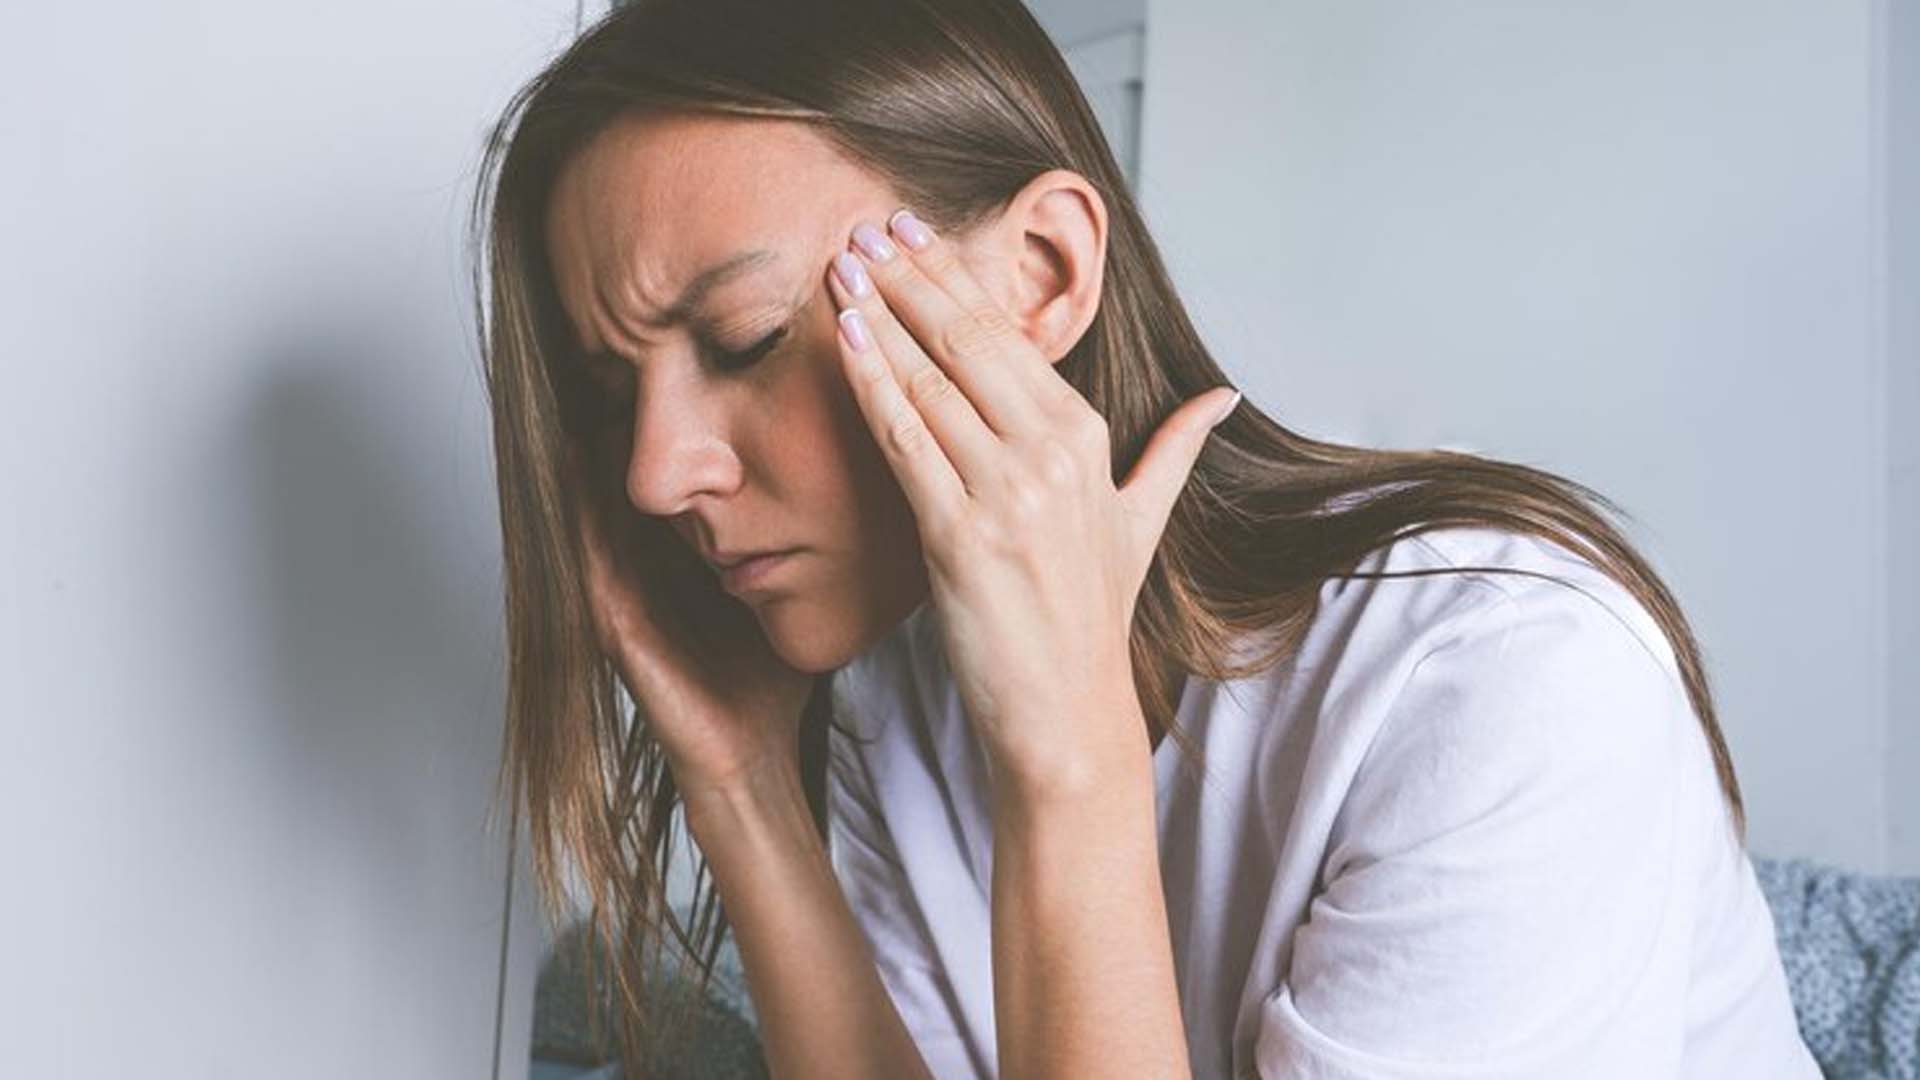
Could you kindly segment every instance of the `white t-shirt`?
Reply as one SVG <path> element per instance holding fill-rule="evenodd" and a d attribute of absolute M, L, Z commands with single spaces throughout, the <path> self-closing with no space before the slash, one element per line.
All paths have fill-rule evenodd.
<path fill-rule="evenodd" d="M 1177 721 L 1204 749 L 1209 774 L 1201 784 L 1170 737 L 1154 751 L 1160 859 L 1184 1023 L 1196 1079 L 1574 1078 L 1715 1080 L 1820 1077 L 1796 1027 L 1769 912 L 1745 853 L 1734 842 L 1706 743 L 1658 623 L 1614 580 L 1563 547 L 1500 529 L 1453 527 L 1400 540 L 1369 554 L 1360 571 L 1487 565 L 1535 569 L 1577 584 L 1486 572 L 1323 583 L 1320 609 L 1298 655 L 1251 679 L 1186 681 Z M 882 980 L 938 1080 L 996 1077 L 989 909 L 992 837 L 984 762 L 947 671 L 935 608 L 928 603 L 847 666 L 834 684 L 841 721 L 873 739 L 863 744 L 830 734 L 830 849 L 835 871 L 875 953 Z"/>

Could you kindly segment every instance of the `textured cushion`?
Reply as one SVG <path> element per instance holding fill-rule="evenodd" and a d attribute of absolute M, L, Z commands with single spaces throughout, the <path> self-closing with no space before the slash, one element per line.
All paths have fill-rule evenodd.
<path fill-rule="evenodd" d="M 1920 878 L 1881 877 L 1847 872 L 1804 860 L 1753 858 L 1756 874 L 1773 912 L 1782 959 L 1803 1038 L 1830 1080 L 1913 1080 L 1920 1075 Z"/>
<path fill-rule="evenodd" d="M 536 1062 L 592 1066 L 606 1065 L 618 1057 L 618 1038 L 613 1023 L 613 995 L 604 952 L 584 923 L 575 923 L 556 940 L 545 959 L 536 987 L 531 1055 Z M 755 1031 L 755 1021 L 736 947 L 729 936 L 717 960 L 711 989 L 699 1004 L 695 1016 L 696 1033 L 688 1040 L 685 1059 L 662 1053 L 649 1056 L 647 1075 L 657 1080 L 764 1080 L 768 1075 Z M 618 1080 L 618 1066 L 580 1076 L 582 1080 Z M 596 983 L 589 988 L 584 952 L 591 952 Z M 667 994 L 680 995 L 691 989 L 669 980 Z M 648 981 L 649 989 L 659 994 L 661 982 L 657 974 Z"/>

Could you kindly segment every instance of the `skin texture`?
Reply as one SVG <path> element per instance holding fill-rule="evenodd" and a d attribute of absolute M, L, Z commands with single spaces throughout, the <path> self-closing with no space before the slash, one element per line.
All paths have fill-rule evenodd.
<path fill-rule="evenodd" d="M 602 133 L 561 172 L 548 218 L 549 254 L 561 301 L 583 354 L 611 399 L 630 403 L 632 428 L 608 427 L 601 437 L 627 441 L 626 495 L 636 510 L 665 520 L 696 551 L 803 548 L 766 587 L 743 595 L 777 655 L 801 672 L 829 671 L 877 640 L 928 597 L 927 573 L 911 510 L 850 393 L 838 356 L 836 309 L 825 272 L 857 221 L 884 220 L 900 203 L 890 185 L 844 157 L 802 123 L 705 116 L 629 119 Z M 953 241 L 988 290 L 1015 316 L 1031 340 L 1057 362 L 1091 321 L 1098 299 L 1095 228 L 1085 179 L 1058 170 L 1035 179 L 995 222 Z M 763 249 L 774 257 L 711 290 L 704 308 L 681 325 L 661 326 L 651 322 L 701 270 L 742 252 Z M 788 333 L 767 356 L 738 372 L 724 372 L 706 357 L 711 350 L 745 350 L 785 324 Z"/>

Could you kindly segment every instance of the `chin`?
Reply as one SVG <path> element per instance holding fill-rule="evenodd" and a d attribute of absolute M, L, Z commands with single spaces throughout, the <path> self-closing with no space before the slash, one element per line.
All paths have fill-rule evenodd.
<path fill-rule="evenodd" d="M 815 675 L 834 671 L 858 654 L 866 646 L 858 629 L 844 613 L 822 610 L 816 606 L 788 599 L 769 601 L 755 606 L 754 610 L 770 647 L 781 660 L 796 670 Z"/>
<path fill-rule="evenodd" d="M 793 598 L 777 599 L 754 606 L 754 611 L 773 651 L 793 669 L 817 675 L 837 670 L 884 638 L 918 607 L 922 598 L 908 594 L 881 606 L 877 612 L 846 605 L 823 607 Z"/>

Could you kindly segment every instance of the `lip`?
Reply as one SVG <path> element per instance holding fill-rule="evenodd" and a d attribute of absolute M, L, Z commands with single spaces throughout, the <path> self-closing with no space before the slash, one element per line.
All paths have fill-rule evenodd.
<path fill-rule="evenodd" d="M 716 567 L 723 586 L 727 591 L 735 593 L 760 587 L 765 584 L 769 576 L 780 571 L 798 549 L 785 549 L 748 558 L 732 565 Z"/>

